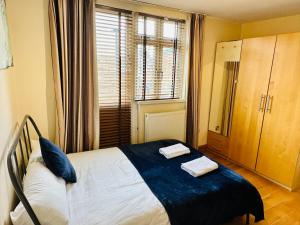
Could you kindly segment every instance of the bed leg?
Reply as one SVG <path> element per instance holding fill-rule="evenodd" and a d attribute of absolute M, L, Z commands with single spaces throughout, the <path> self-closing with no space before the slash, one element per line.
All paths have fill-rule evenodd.
<path fill-rule="evenodd" d="M 248 212 L 246 215 L 246 225 L 249 225 L 250 223 L 250 216 Z"/>

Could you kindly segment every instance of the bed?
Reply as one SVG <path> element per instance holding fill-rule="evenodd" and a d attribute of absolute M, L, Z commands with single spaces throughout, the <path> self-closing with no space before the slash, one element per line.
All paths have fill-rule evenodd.
<path fill-rule="evenodd" d="M 68 217 L 68 224 L 75 225 L 116 224 L 129 225 L 133 224 L 174 225 L 215 225 L 227 222 L 238 216 L 247 215 L 247 222 L 249 222 L 249 214 L 253 214 L 257 223 L 264 218 L 263 204 L 260 196 L 255 187 L 242 177 L 233 171 L 220 164 L 217 170 L 200 177 L 195 178 L 179 168 L 180 164 L 204 155 L 202 153 L 191 148 L 191 154 L 168 160 L 158 153 L 159 148 L 171 145 L 180 142 L 175 140 L 162 140 L 142 144 L 130 145 L 79 153 L 67 154 L 76 171 L 77 183 L 73 184 L 66 184 L 66 194 Z M 39 217 L 32 208 L 23 191 L 22 183 L 29 163 L 30 155 L 36 154 L 33 150 L 29 126 L 31 124 L 36 134 L 41 137 L 40 131 L 31 116 L 26 116 L 19 130 L 8 155 L 8 170 L 17 195 L 34 224 L 40 224 Z"/>

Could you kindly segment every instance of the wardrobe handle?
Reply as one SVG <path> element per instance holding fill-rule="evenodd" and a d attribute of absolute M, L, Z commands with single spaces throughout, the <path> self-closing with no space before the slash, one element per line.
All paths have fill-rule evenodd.
<path fill-rule="evenodd" d="M 258 111 L 262 111 L 263 113 L 264 109 L 265 101 L 266 96 L 265 95 L 261 95 L 261 97 Z"/>
<path fill-rule="evenodd" d="M 266 108 L 266 112 L 267 112 L 271 113 L 273 101 L 273 96 L 268 96 L 266 106 L 267 104 Z"/>

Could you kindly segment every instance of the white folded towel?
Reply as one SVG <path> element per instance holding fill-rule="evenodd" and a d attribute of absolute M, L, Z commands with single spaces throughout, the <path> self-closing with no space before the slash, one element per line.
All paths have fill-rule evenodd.
<path fill-rule="evenodd" d="M 193 176 L 196 177 L 203 175 L 214 170 L 218 168 L 218 164 L 204 156 L 201 157 L 188 162 L 184 163 L 181 164 L 181 168 Z"/>
<path fill-rule="evenodd" d="M 190 149 L 182 144 L 180 143 L 177 144 L 162 148 L 159 149 L 159 153 L 163 155 L 168 159 L 176 157 L 184 154 L 188 154 L 190 153 Z"/>

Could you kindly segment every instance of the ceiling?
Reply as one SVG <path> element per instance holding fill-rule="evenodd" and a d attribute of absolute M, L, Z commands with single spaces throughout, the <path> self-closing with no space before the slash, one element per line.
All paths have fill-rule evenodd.
<path fill-rule="evenodd" d="M 141 0 L 143 2 L 165 6 L 184 10 L 206 14 L 212 16 L 220 17 L 234 20 L 239 21 L 252 21 L 278 17 L 291 15 L 300 13 L 300 0 Z"/>

